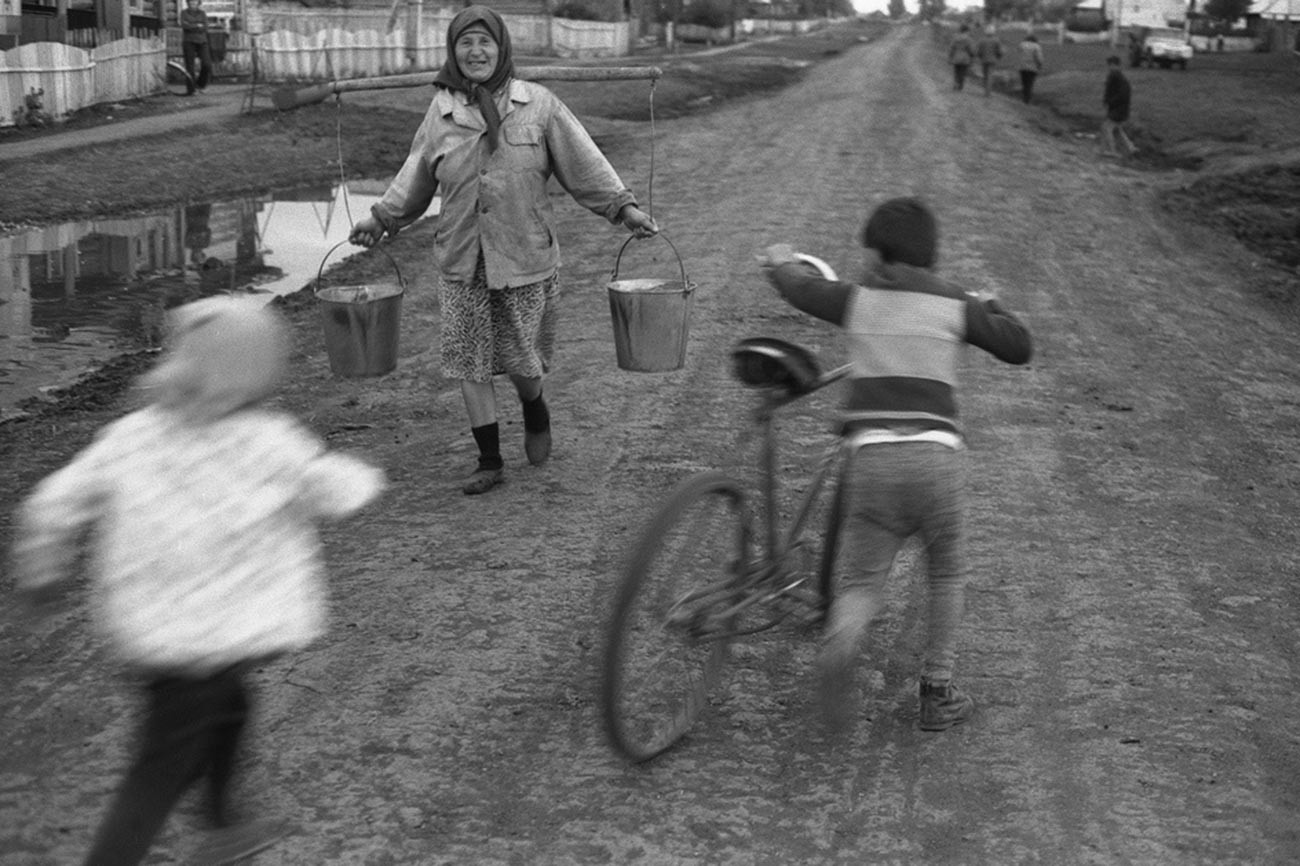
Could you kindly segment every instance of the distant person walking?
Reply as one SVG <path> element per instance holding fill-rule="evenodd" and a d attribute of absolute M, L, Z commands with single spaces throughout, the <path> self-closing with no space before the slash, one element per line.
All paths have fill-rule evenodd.
<path fill-rule="evenodd" d="M 186 0 L 186 8 L 181 12 L 180 21 L 182 29 L 182 49 L 185 67 L 190 79 L 187 95 L 192 95 L 196 89 L 200 92 L 204 91 L 211 80 L 212 64 L 208 32 L 208 20 L 206 11 L 202 9 L 201 0 Z M 199 64 L 199 70 L 196 76 L 195 67 L 196 59 Z"/>
<path fill-rule="evenodd" d="M 975 48 L 968 24 L 963 24 L 950 44 L 948 58 L 953 68 L 954 82 L 954 89 L 959 91 L 963 89 L 965 80 L 975 55 Z"/>
<path fill-rule="evenodd" d="M 1036 79 L 1044 64 L 1042 47 L 1033 33 L 1028 33 L 1018 46 L 1019 56 L 1019 71 L 1023 101 L 1027 104 L 1031 103 L 1033 89 Z"/>
<path fill-rule="evenodd" d="M 1005 52 L 992 24 L 984 28 L 984 34 L 977 45 L 976 53 L 983 75 L 984 92 L 986 97 L 991 96 L 993 72 Z"/>
<path fill-rule="evenodd" d="M 1103 153 L 1112 156 L 1131 156 L 1137 149 L 1126 134 L 1125 125 L 1130 117 L 1131 97 L 1131 87 L 1121 68 L 1121 62 L 1119 56 L 1111 55 L 1107 60 L 1108 73 L 1105 83 L 1103 98 L 1106 114 L 1102 124 L 1101 134 Z"/>

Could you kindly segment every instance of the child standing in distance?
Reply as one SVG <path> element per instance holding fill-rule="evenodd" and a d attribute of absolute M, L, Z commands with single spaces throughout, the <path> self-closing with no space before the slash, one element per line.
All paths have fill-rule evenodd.
<path fill-rule="evenodd" d="M 131 765 L 95 837 L 86 866 L 139 863 L 184 791 L 204 777 L 210 817 L 215 829 L 198 858 L 203 863 L 229 863 L 271 845 L 281 831 L 271 822 L 245 822 L 230 801 L 230 783 L 250 704 L 245 678 L 249 668 L 287 651 L 303 648 L 322 633 L 325 623 L 325 592 L 315 520 L 352 513 L 378 494 L 384 484 L 382 472 L 354 458 L 326 452 L 321 442 L 291 417 L 263 406 L 285 371 L 288 342 L 282 321 L 265 306 L 221 296 L 174 310 L 172 345 L 161 364 L 143 380 L 150 404 L 108 425 L 68 465 L 44 479 L 21 506 L 14 554 L 19 590 L 39 601 L 73 570 L 79 537 L 92 525 L 91 575 L 99 622 L 120 658 L 141 681 L 146 707 Z"/>
<path fill-rule="evenodd" d="M 1131 99 L 1131 87 L 1121 68 L 1120 57 L 1113 55 L 1107 58 L 1107 75 L 1102 99 L 1106 109 L 1106 116 L 1102 124 L 1102 147 L 1105 154 L 1111 156 L 1130 156 L 1137 150 L 1124 129 L 1130 115 Z"/>
<path fill-rule="evenodd" d="M 842 559 L 848 569 L 836 590 L 819 659 L 823 705 L 832 728 L 840 728 L 849 720 L 853 664 L 868 627 L 883 609 L 885 585 L 896 556 L 909 536 L 919 535 L 926 548 L 929 589 L 928 632 L 919 687 L 920 729 L 938 732 L 969 720 L 975 702 L 952 684 L 957 630 L 962 618 L 968 566 L 965 549 L 965 448 L 956 410 L 957 366 L 963 345 L 974 345 L 1011 364 L 1026 364 L 1033 355 L 1028 329 L 995 299 L 977 296 L 934 275 L 938 230 L 932 213 L 917 199 L 901 198 L 884 202 L 869 217 L 862 232 L 862 244 L 871 252 L 863 285 L 822 279 L 786 245 L 769 246 L 763 258 L 769 280 L 792 306 L 843 328 L 853 369 L 842 415 L 842 434 L 860 446 L 847 470 Z"/>
<path fill-rule="evenodd" d="M 211 50 L 209 41 L 207 12 L 201 6 L 202 0 L 186 0 L 186 8 L 181 11 L 180 22 L 182 29 L 182 49 L 185 68 L 190 78 L 187 95 L 193 95 L 196 89 L 200 92 L 204 91 L 210 82 L 212 70 Z M 198 64 L 197 74 L 195 70 L 196 60 Z"/>

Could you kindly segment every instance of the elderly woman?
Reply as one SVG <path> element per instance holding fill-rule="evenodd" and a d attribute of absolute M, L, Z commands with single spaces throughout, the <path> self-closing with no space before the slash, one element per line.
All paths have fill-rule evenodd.
<path fill-rule="evenodd" d="M 478 466 L 463 484 L 464 494 L 484 494 L 502 481 L 504 463 L 500 450 L 494 375 L 506 374 L 522 402 L 525 454 L 532 465 L 544 464 L 551 451 L 550 415 L 542 393 L 543 374 L 549 369 L 557 324 L 559 254 L 547 182 L 553 175 L 579 204 L 644 238 L 659 232 L 654 220 L 643 211 L 572 112 L 546 87 L 514 78 L 510 36 L 500 15 L 487 7 L 470 5 L 454 16 L 447 33 L 448 58 L 435 80 L 436 91 L 404 164 L 383 197 L 351 231 L 352 242 L 368 247 L 417 219 L 440 192 L 442 203 L 433 248 L 440 279 L 442 372 L 460 381 L 471 430 L 479 450 Z"/>

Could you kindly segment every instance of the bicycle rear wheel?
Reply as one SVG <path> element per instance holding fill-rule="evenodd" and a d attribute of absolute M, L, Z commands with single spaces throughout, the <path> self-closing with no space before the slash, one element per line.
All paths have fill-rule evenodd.
<path fill-rule="evenodd" d="M 164 72 L 164 82 L 168 91 L 175 95 L 186 95 L 193 92 L 195 88 L 193 80 L 181 63 L 177 61 L 167 61 Z"/>
<path fill-rule="evenodd" d="M 751 531 L 745 496 L 739 483 L 720 473 L 708 472 L 692 477 L 674 491 L 645 528 L 628 561 L 616 598 L 607 636 L 601 694 L 605 728 L 613 748 L 633 763 L 646 761 L 664 752 L 682 737 L 702 713 L 726 659 L 734 616 L 729 612 L 736 598 L 735 585 L 749 561 Z"/>

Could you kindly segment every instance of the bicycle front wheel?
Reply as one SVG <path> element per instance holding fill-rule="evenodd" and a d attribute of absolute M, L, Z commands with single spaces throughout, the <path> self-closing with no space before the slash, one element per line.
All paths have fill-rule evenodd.
<path fill-rule="evenodd" d="M 647 525 L 630 556 L 616 596 L 605 649 L 601 696 L 606 731 L 615 750 L 632 762 L 644 762 L 666 751 L 688 731 L 707 705 L 709 694 L 720 678 L 732 630 L 738 582 L 749 562 L 751 531 L 745 494 L 738 483 L 719 472 L 696 475 L 677 488 Z"/>

